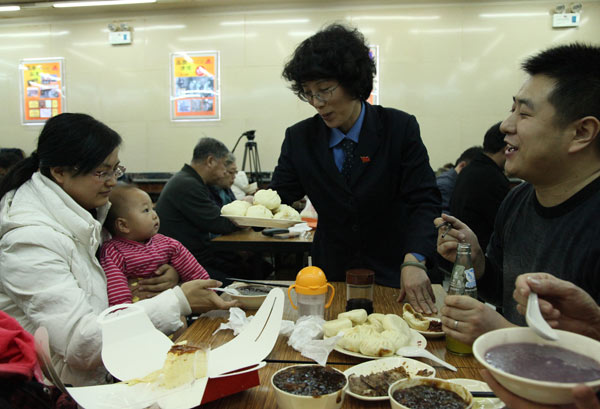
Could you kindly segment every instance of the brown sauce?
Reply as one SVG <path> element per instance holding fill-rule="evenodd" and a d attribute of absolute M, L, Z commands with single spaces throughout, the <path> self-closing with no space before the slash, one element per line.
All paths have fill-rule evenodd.
<path fill-rule="evenodd" d="M 310 396 L 320 396 L 332 393 L 341 390 L 346 384 L 346 377 L 341 373 L 332 368 L 315 365 L 304 365 L 300 366 L 296 366 L 285 369 L 279 372 L 274 376 L 273 381 L 274 385 L 281 390 L 295 395 Z"/>
<path fill-rule="evenodd" d="M 468 405 L 460 396 L 453 392 L 427 385 L 418 385 L 409 388 L 396 390 L 393 394 L 393 399 L 399 403 L 411 409 L 465 409 Z"/>
<path fill-rule="evenodd" d="M 531 343 L 511 343 L 494 347 L 486 351 L 484 359 L 491 365 L 508 373 L 526 378 L 543 381 L 570 383 L 588 382 L 600 379 L 600 363 L 589 357 L 561 347 Z"/>

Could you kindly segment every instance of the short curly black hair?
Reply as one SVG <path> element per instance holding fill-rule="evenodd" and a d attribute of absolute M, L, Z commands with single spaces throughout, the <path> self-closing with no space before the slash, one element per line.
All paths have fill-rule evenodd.
<path fill-rule="evenodd" d="M 356 28 L 352 28 L 339 24 L 333 24 L 326 27 L 302 42 L 296 49 L 284 68 L 282 75 L 287 81 L 291 82 L 291 89 L 297 95 L 301 95 L 303 91 L 302 84 L 309 81 L 328 79 L 337 80 L 351 97 L 364 101 L 368 99 L 373 87 L 373 78 L 376 73 L 375 63 L 370 55 L 369 47 L 365 42 L 364 36 Z"/>

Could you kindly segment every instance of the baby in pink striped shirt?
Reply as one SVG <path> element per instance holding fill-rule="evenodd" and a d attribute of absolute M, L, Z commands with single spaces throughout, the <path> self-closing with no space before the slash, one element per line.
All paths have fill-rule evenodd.
<path fill-rule="evenodd" d="M 104 226 L 110 231 L 113 237 L 102 245 L 100 256 L 100 262 L 106 274 L 109 306 L 124 303 L 131 303 L 137 301 L 128 286 L 128 279 L 155 277 L 155 273 L 159 267 L 165 264 L 171 265 L 178 273 L 182 282 L 198 279 L 210 279 L 209 275 L 188 250 L 178 241 L 158 233 L 160 224 L 158 215 L 153 208 L 152 202 L 148 194 L 142 190 L 132 185 L 117 185 L 110 194 L 111 207 Z"/>

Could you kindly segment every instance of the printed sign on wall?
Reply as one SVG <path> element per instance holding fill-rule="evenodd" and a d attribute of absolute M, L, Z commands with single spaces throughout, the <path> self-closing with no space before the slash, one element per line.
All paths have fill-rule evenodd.
<path fill-rule="evenodd" d="M 21 112 L 22 124 L 29 125 L 43 124 L 48 119 L 65 111 L 64 80 L 64 58 L 58 57 L 56 58 L 30 59 L 21 60 L 19 67 L 21 74 Z"/>
<path fill-rule="evenodd" d="M 195 121 L 220 120 L 220 96 L 219 53 L 215 51 L 206 51 L 204 52 L 179 52 L 171 54 L 171 119 L 175 121 Z"/>
<path fill-rule="evenodd" d="M 368 97 L 368 102 L 373 105 L 379 105 L 379 45 L 369 45 L 369 53 L 370 57 L 374 60 L 376 68 L 376 74 L 373 80 L 373 89 L 369 98 Z"/>

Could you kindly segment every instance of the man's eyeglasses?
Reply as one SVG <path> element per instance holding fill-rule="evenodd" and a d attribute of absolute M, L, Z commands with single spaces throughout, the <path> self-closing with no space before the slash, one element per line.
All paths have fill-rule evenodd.
<path fill-rule="evenodd" d="M 98 171 L 94 172 L 94 176 L 96 176 L 100 181 L 105 182 L 109 181 L 113 178 L 117 179 L 121 177 L 125 172 L 127 167 L 120 165 L 113 170 L 111 171 Z"/>
<path fill-rule="evenodd" d="M 314 94 L 310 93 L 299 92 L 298 95 L 299 99 L 306 102 L 313 104 L 313 99 L 317 99 L 319 101 L 323 103 L 327 102 L 331 97 L 333 93 L 339 86 L 339 84 L 324 90 L 322 90 Z"/>

